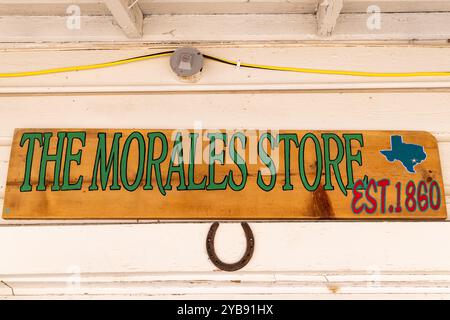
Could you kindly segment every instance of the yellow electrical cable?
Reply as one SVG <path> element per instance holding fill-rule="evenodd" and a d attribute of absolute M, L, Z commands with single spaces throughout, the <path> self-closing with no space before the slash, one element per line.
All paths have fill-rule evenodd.
<path fill-rule="evenodd" d="M 204 57 L 215 61 L 231 65 L 249 68 L 269 70 L 316 74 L 339 75 L 369 77 L 415 77 L 438 76 L 450 76 L 450 71 L 418 72 L 374 72 L 358 71 L 340 70 L 318 69 L 291 67 L 264 65 L 245 63 L 238 63 L 238 62 L 205 54 Z M 6 73 L 0 73 L 0 78 L 23 77 L 58 73 L 65 72 L 87 70 L 97 69 L 120 65 L 160 57 L 171 55 L 174 51 L 168 51 L 136 57 L 110 62 L 86 65 L 57 68 L 33 71 Z"/>
<path fill-rule="evenodd" d="M 29 76 L 33 76 L 66 72 L 87 70 L 104 68 L 114 66 L 121 65 L 134 62 L 146 60 L 159 57 L 167 56 L 173 53 L 173 51 L 168 51 L 159 53 L 136 57 L 126 59 L 110 62 L 94 64 L 78 66 L 67 67 L 48 69 L 43 70 L 22 72 L 8 73 L 0 73 L 0 78 L 23 77 Z"/>
<path fill-rule="evenodd" d="M 357 76 L 366 77 L 412 77 L 435 76 L 450 76 L 450 72 L 445 71 L 437 72 L 375 72 L 355 71 L 339 70 L 317 69 L 304 68 L 263 65 L 244 63 L 239 64 L 242 67 L 270 70 L 281 71 L 295 72 L 302 73 L 319 74 L 338 75 Z M 206 57 L 216 61 L 237 66 L 238 63 L 234 61 L 216 57 L 212 56 L 204 55 Z"/>

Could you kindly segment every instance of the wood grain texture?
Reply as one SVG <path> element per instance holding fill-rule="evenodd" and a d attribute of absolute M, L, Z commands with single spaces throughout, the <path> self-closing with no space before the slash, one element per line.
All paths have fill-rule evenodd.
<path fill-rule="evenodd" d="M 117 25 L 113 25 L 111 16 L 83 16 L 81 29 L 74 32 L 66 28 L 66 17 L 22 16 L 3 16 L 0 20 L 0 43 L 7 44 L 15 41 L 15 46 L 32 42 L 49 42 L 53 43 L 64 42 L 101 42 L 111 44 L 115 42 L 125 42 L 145 45 L 152 44 L 160 45 L 165 44 L 179 45 L 180 43 L 189 44 L 201 42 L 218 44 L 223 43 L 232 43 L 236 44 L 254 42 L 282 42 L 294 44 L 301 42 L 316 41 L 373 41 L 408 40 L 412 41 L 423 40 L 445 40 L 449 38 L 450 28 L 448 21 L 450 12 L 434 12 L 430 13 L 383 13 L 382 28 L 369 31 L 366 24 L 368 15 L 364 13 L 356 14 L 341 14 L 337 25 L 332 35 L 325 38 L 316 34 L 317 26 L 315 14 L 241 14 L 219 15 L 215 14 L 203 15 L 153 15 L 145 17 L 143 28 L 143 37 L 139 39 L 128 39 Z"/>
<path fill-rule="evenodd" d="M 10 95 L 23 93 L 71 95 L 77 90 L 100 95 L 108 87 L 110 93 L 144 92 L 155 93 L 209 92 L 214 93 L 247 91 L 252 90 L 258 93 L 262 91 L 280 91 L 293 93 L 302 88 L 311 89 L 355 90 L 379 86 L 381 93 L 400 87 L 412 88 L 410 93 L 416 95 L 420 91 L 433 85 L 450 88 L 450 77 L 428 77 L 419 79 L 403 78 L 376 78 L 346 77 L 335 75 L 319 75 L 288 72 L 277 72 L 245 68 L 239 68 L 205 59 L 205 69 L 199 82 L 194 84 L 179 83 L 169 66 L 169 57 L 155 59 L 104 69 L 47 75 L 38 77 L 12 78 L 0 78 L 0 93 L 5 93 Z M 202 53 L 243 62 L 262 64 L 275 64 L 285 66 L 341 70 L 345 69 L 377 72 L 446 71 L 448 66 L 443 56 L 450 55 L 450 47 L 416 46 L 401 47 L 375 46 L 368 47 L 353 45 L 346 46 L 333 44 L 311 45 L 278 45 L 269 49 L 248 43 L 240 46 L 196 46 Z M 94 50 L 95 46 L 80 50 L 19 50 L 12 52 L 1 52 L 1 72 L 16 72 L 113 61 L 176 48 L 179 45 L 162 48 L 157 46 L 147 50 L 148 46 L 130 50 L 131 44 L 118 50 Z M 411 103 L 411 108 L 417 108 Z"/>
<path fill-rule="evenodd" d="M 235 274 L 229 276 L 216 272 L 212 273 L 196 272 L 175 274 L 171 273 L 127 273 L 123 274 L 109 273 L 79 274 L 79 277 L 74 273 L 43 275 L 11 275 L 3 277 L 4 281 L 9 287 L 5 287 L 3 295 L 19 299 L 29 296 L 37 297 L 50 296 L 57 299 L 62 297 L 87 299 L 94 298 L 132 297 L 136 299 L 178 299 L 209 299 L 213 298 L 232 299 L 247 299 L 254 298 L 265 299 L 269 296 L 274 299 L 329 298 L 371 298 L 387 294 L 391 297 L 416 297 L 433 298 L 450 296 L 449 273 L 422 274 L 418 273 L 377 273 L 374 269 L 359 273 L 351 272 L 280 272 L 276 273 L 266 272 L 250 272 Z M 78 277 L 79 283 L 73 282 Z"/>
<path fill-rule="evenodd" d="M 317 20 L 317 33 L 321 36 L 330 36 L 335 28 L 339 15 L 343 7 L 344 0 L 326 0 L 328 1 L 319 0 L 317 6 L 316 16 Z"/>
<path fill-rule="evenodd" d="M 134 3 L 128 0 L 109 0 L 103 3 L 106 5 L 113 16 L 116 22 L 122 29 L 125 34 L 130 38 L 142 38 L 143 20 L 143 14 L 137 3 Z"/>
<path fill-rule="evenodd" d="M 287 14 L 298 13 L 314 13 L 318 0 L 193 0 L 139 0 L 139 4 L 145 15 L 158 14 L 197 14 L 262 13 L 266 14 L 271 13 Z M 110 14 L 101 0 L 3 0 L 0 9 L 6 15 L 65 15 L 67 6 L 75 3 L 81 7 L 83 15 L 106 15 Z M 382 12 L 417 12 L 450 11 L 450 4 L 444 0 L 376 0 L 345 0 L 344 5 L 344 13 L 365 13 L 368 6 L 375 4 L 380 6 Z"/>
<path fill-rule="evenodd" d="M 294 274 L 345 272 L 366 274 L 378 270 L 383 273 L 428 274 L 448 273 L 450 269 L 450 252 L 437 245 L 450 242 L 450 222 L 371 222 L 321 221 L 314 222 L 250 223 L 256 240 L 254 257 L 244 270 L 231 274 L 217 271 L 210 262 L 205 251 L 205 240 L 210 227 L 210 223 L 168 223 L 111 225 L 43 226 L 0 226 L 0 240 L 4 243 L 14 243 L 14 246 L 4 246 L 2 250 L 2 263 L 0 267 L 0 275 L 32 275 L 71 274 L 71 266 L 76 266 L 84 274 L 101 273 L 137 275 L 142 272 L 159 273 L 173 279 L 186 274 L 185 280 L 196 273 L 208 273 L 202 277 L 211 280 L 226 276 L 243 280 L 246 273 L 259 272 L 277 274 L 288 272 Z M 225 223 L 220 226 L 217 236 L 217 252 L 226 261 L 231 261 L 242 254 L 246 245 L 240 223 Z"/>
<path fill-rule="evenodd" d="M 251 219 L 421 219 L 446 218 L 445 197 L 437 142 L 431 134 L 423 132 L 369 131 L 356 132 L 348 131 L 285 131 L 269 132 L 274 136 L 286 134 L 295 134 L 299 143 L 306 134 L 312 133 L 320 144 L 319 150 L 309 137 L 302 152 L 293 142 L 289 143 L 290 156 L 286 158 L 286 143 L 257 144 L 265 132 L 211 130 L 196 132 L 202 138 L 196 139 L 197 147 L 193 152 L 190 134 L 196 131 L 168 130 L 153 130 L 91 129 L 87 130 L 43 129 L 17 129 L 13 141 L 3 213 L 4 219 L 106 219 Z M 29 149 L 20 145 L 24 134 L 50 132 L 53 136 L 50 140 L 48 154 L 55 154 L 59 132 L 85 132 L 85 147 L 79 141 L 73 145 L 71 153 L 82 152 L 80 164 L 72 163 L 67 178 L 72 185 L 82 177 L 82 183 L 77 190 L 62 190 L 63 173 L 69 166 L 62 160 L 61 170 L 54 172 L 55 163 L 45 164 L 40 163 L 42 149 L 36 144 L 31 169 L 31 186 L 29 190 L 21 189 L 25 184 L 25 165 Z M 352 192 L 344 187 L 366 177 L 378 181 L 388 178 L 391 186 L 387 188 L 385 209 L 381 210 L 381 201 L 377 195 L 378 209 L 370 214 L 365 212 L 354 214 L 352 207 Z M 438 208 L 420 212 L 418 208 L 409 213 L 403 202 L 407 194 L 403 191 L 400 212 L 394 212 L 397 194 L 393 185 L 399 182 L 404 189 L 410 180 L 417 186 L 421 180 L 429 187 L 434 179 L 440 188 L 435 189 L 434 202 L 440 199 Z M 416 173 L 409 173 L 398 160 L 390 164 L 379 151 L 391 149 L 392 136 L 402 137 L 403 142 L 423 146 L 426 153 L 426 159 L 415 167 Z M 101 165 L 96 161 L 100 144 L 105 147 L 104 163 L 106 167 L 116 132 L 123 136 L 118 145 L 117 169 L 113 169 L 116 173 L 106 174 L 107 184 L 101 185 Z M 261 156 L 261 148 L 268 150 L 269 146 L 274 150 L 269 152 L 276 169 L 276 182 L 273 187 L 263 190 L 272 178 Z M 163 133 L 169 143 L 164 147 L 159 139 L 150 148 L 149 133 Z M 226 133 L 225 143 L 216 142 L 213 146 L 208 134 Z M 237 152 L 245 160 L 246 174 L 237 165 L 237 158 L 232 161 L 232 152 Z M 45 190 L 36 190 L 43 166 L 47 168 L 45 179 Z M 245 149 L 237 140 L 232 143 L 230 139 L 237 131 L 247 138 Z M 362 141 L 345 142 L 344 134 L 362 134 Z M 126 151 L 124 147 L 131 135 L 142 138 L 141 151 L 135 138 Z M 322 134 L 333 132 L 342 146 L 339 152 L 337 140 L 326 140 Z M 361 151 L 362 165 L 346 160 Z M 160 158 L 164 159 L 158 167 L 147 166 L 151 159 Z M 337 167 L 333 167 L 325 161 L 341 158 Z M 103 145 L 98 138 L 99 133 L 105 133 L 106 141 Z M 176 134 L 183 134 L 179 139 L 182 150 L 176 147 Z M 182 172 L 168 173 L 179 166 L 183 160 Z M 263 169 L 268 172 L 261 175 L 264 182 L 256 182 Z M 358 205 L 372 206 L 363 198 Z M 245 187 L 231 189 L 232 182 Z M 312 192 L 305 189 L 308 184 L 315 185 Z M 62 150 L 60 159 L 65 159 L 68 152 Z M 224 156 L 216 160 L 212 157 L 223 152 Z M 302 172 L 306 175 L 307 182 L 300 180 Z M 169 162 L 170 158 L 175 162 L 173 167 Z M 300 166 L 300 159 L 304 159 L 304 164 Z M 320 156 L 315 155 L 318 149 Z"/>

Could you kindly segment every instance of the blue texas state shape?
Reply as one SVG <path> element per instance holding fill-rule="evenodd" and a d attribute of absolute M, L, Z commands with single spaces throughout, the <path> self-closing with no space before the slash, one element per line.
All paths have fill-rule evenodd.
<path fill-rule="evenodd" d="M 402 136 L 396 135 L 392 135 L 391 138 L 391 150 L 381 150 L 380 152 L 385 156 L 388 161 L 392 162 L 397 160 L 401 162 L 408 172 L 415 173 L 414 167 L 425 160 L 427 156 L 424 150 L 424 147 L 419 145 L 413 144 L 407 144 L 403 142 Z"/>

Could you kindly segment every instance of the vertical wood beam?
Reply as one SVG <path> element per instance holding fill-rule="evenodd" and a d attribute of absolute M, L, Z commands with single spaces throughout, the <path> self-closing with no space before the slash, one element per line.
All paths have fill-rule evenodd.
<path fill-rule="evenodd" d="M 317 29 L 317 34 L 321 36 L 330 36 L 335 28 L 338 17 L 342 9 L 343 5 L 343 0 L 318 0 L 317 11 L 316 9 Z"/>
<path fill-rule="evenodd" d="M 105 4 L 108 8 L 116 21 L 122 29 L 126 35 L 130 38 L 141 38 L 143 35 L 143 14 L 136 0 L 104 0 Z"/>

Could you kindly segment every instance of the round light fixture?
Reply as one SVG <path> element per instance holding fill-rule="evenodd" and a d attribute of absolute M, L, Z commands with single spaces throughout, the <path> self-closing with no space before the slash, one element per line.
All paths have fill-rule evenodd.
<path fill-rule="evenodd" d="M 197 81 L 200 77 L 201 72 L 203 68 L 204 62 L 204 58 L 200 51 L 194 48 L 190 47 L 182 47 L 174 51 L 170 58 L 170 65 L 174 73 L 183 81 L 193 82 Z"/>

